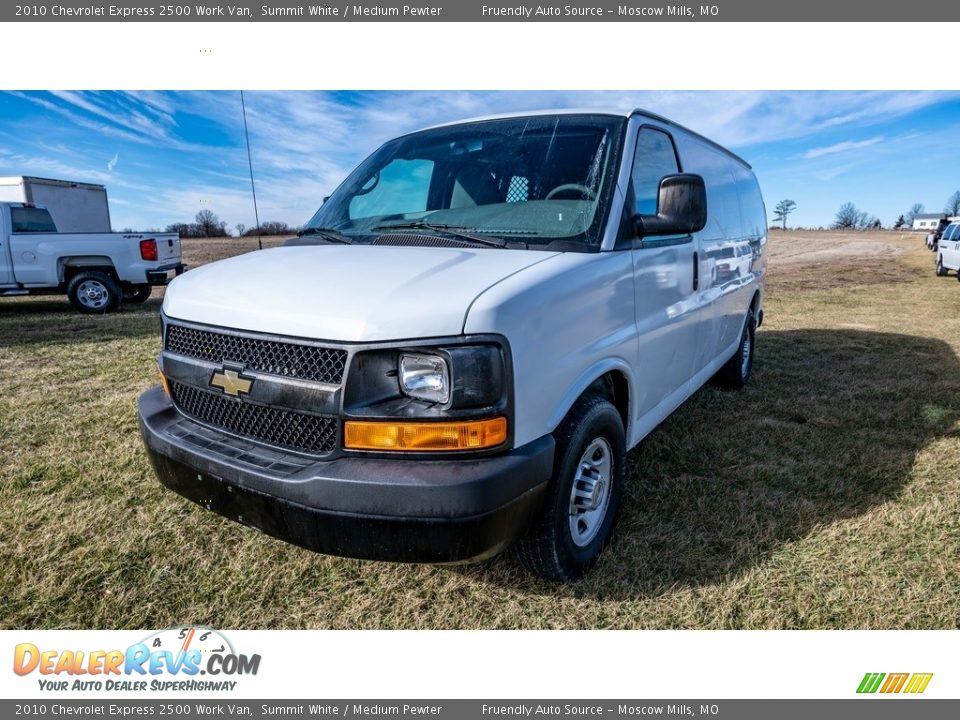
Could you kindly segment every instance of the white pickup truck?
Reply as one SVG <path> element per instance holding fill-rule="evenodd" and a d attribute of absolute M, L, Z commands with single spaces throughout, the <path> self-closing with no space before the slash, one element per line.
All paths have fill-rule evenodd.
<path fill-rule="evenodd" d="M 459 562 L 486 558 L 512 545 L 521 564 L 546 579 L 571 582 L 588 572 L 611 537 L 627 476 L 627 453 L 707 381 L 738 389 L 751 377 L 755 330 L 762 320 L 767 218 L 757 181 L 748 164 L 722 147 L 662 117 L 637 110 L 631 113 L 539 113 L 471 121 L 416 132 L 390 141 L 365 160 L 324 203 L 293 245 L 208 264 L 173 281 L 164 298 L 161 384 L 140 396 L 141 433 L 160 482 L 204 507 L 298 545 L 325 553 L 394 561 Z M 723 430 L 700 427 L 688 440 Z"/>
<path fill-rule="evenodd" d="M 180 241 L 177 233 L 59 233 L 49 211 L 41 206 L 16 202 L 0 202 L 0 297 L 21 295 L 66 293 L 74 307 L 81 312 L 99 314 L 116 310 L 122 302 L 143 302 L 149 297 L 153 286 L 164 285 L 185 269 L 181 259 Z"/>
<path fill-rule="evenodd" d="M 936 241 L 936 248 L 938 253 L 936 265 L 936 276 L 946 276 L 949 270 L 957 273 L 957 279 L 960 280 L 960 221 L 949 224 L 942 232 L 942 236 Z"/>

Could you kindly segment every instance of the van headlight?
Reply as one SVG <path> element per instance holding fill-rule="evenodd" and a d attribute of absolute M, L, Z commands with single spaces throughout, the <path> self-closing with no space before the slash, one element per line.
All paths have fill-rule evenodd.
<path fill-rule="evenodd" d="M 473 336 L 469 343 L 443 342 L 428 346 L 421 345 L 394 347 L 387 345 L 362 349 L 352 354 L 343 389 L 342 411 L 344 420 L 342 440 L 344 450 L 368 452 L 431 452 L 498 451 L 512 440 L 512 383 L 509 348 L 499 336 Z"/>
<path fill-rule="evenodd" d="M 398 373 L 401 391 L 406 395 L 412 398 L 445 405 L 450 401 L 450 370 L 446 359 L 438 355 L 418 353 L 404 353 L 400 355 Z"/>
<path fill-rule="evenodd" d="M 492 342 L 471 344 L 448 344 L 426 347 L 376 348 L 361 350 L 354 355 L 347 374 L 343 406 L 347 414 L 440 418 L 452 412 L 470 415 L 504 409 L 508 402 L 509 380 L 505 350 L 502 345 Z"/>

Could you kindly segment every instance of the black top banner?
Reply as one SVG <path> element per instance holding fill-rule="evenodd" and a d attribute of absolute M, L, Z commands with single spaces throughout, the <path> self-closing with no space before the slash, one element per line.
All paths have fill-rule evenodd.
<path fill-rule="evenodd" d="M 647 0 L 579 0 L 575 3 L 545 4 L 489 0 L 411 0 L 401 3 L 384 0 L 377 2 L 303 2 L 167 3 L 124 0 L 109 2 L 70 0 L 51 2 L 41 0 L 31 4 L 0 5 L 0 21 L 29 22 L 187 22 L 204 21 L 227 22 L 546 22 L 905 22 L 950 22 L 960 20 L 960 3 L 948 3 L 941 0 L 914 0 L 909 3 L 890 0 L 867 0 L 839 2 L 835 0 L 707 0 L 707 4 L 670 4 Z"/>

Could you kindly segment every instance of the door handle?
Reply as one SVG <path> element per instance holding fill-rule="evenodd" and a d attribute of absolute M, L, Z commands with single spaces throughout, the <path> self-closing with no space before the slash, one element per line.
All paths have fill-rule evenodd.
<path fill-rule="evenodd" d="M 693 256 L 693 290 L 696 291 L 699 289 L 699 268 L 698 253 L 694 251 Z"/>

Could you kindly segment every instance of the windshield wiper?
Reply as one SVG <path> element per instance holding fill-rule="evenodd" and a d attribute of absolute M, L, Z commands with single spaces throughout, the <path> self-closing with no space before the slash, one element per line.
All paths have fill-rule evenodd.
<path fill-rule="evenodd" d="M 392 224 L 384 224 L 376 226 L 374 230 L 394 230 L 423 229 L 436 231 L 453 239 L 493 247 L 504 248 L 509 246 L 506 241 L 496 238 L 472 234 L 469 227 L 418 220 L 414 221 Z M 512 246 L 514 242 L 508 244 Z"/>
<path fill-rule="evenodd" d="M 346 244 L 353 244 L 353 239 L 333 228 L 315 227 L 308 227 L 301 230 L 297 233 L 297 237 L 312 236 L 318 236 L 325 240 L 332 242 Z"/>

